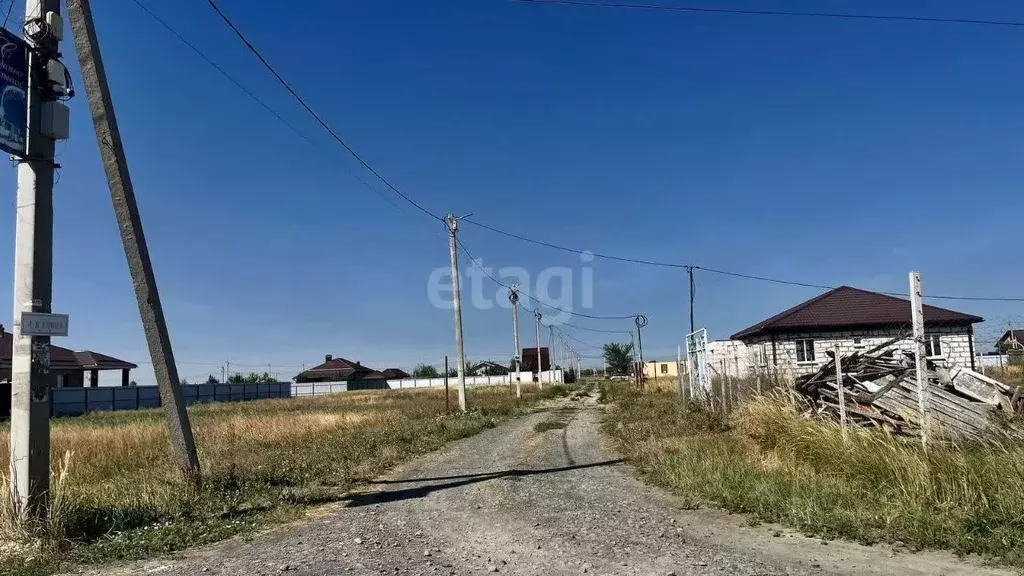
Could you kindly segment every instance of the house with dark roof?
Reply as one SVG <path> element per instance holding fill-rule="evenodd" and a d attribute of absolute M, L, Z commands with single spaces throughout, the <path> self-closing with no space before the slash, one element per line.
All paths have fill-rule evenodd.
<path fill-rule="evenodd" d="M 100 371 L 121 370 L 121 386 L 128 386 L 130 382 L 130 372 L 138 365 L 106 355 L 91 351 L 78 352 L 51 344 L 50 349 L 50 371 L 54 377 L 53 386 L 60 388 L 98 387 Z M 10 414 L 13 344 L 14 339 L 12 334 L 6 331 L 4 326 L 0 324 L 0 418 L 7 418 Z"/>
<path fill-rule="evenodd" d="M 54 386 L 59 387 L 94 387 L 99 385 L 99 372 L 106 371 L 121 370 L 121 384 L 126 387 L 130 381 L 130 371 L 137 368 L 136 364 L 128 362 L 103 354 L 91 351 L 76 351 L 50 344 L 50 370 L 55 376 Z M 0 324 L 0 383 L 10 383 L 12 374 L 13 336 Z"/>
<path fill-rule="evenodd" d="M 508 367 L 502 365 L 492 361 L 488 360 L 470 364 L 466 369 L 466 374 L 470 376 L 492 376 L 507 375 L 511 372 Z"/>
<path fill-rule="evenodd" d="M 996 349 L 1003 352 L 1020 351 L 1024 351 L 1024 330 L 1007 330 L 996 343 Z"/>
<path fill-rule="evenodd" d="M 304 371 L 294 377 L 295 383 L 346 382 L 368 380 L 386 381 L 390 378 L 386 374 L 363 365 L 359 361 L 354 362 L 340 357 L 334 357 L 329 354 L 325 356 L 325 361 L 319 365 Z"/>
<path fill-rule="evenodd" d="M 521 371 L 532 372 L 535 376 L 538 372 L 538 365 L 537 348 L 523 348 L 521 356 Z M 539 372 L 547 371 L 551 370 L 550 361 L 550 353 L 548 347 L 540 347 L 540 363 Z"/>
<path fill-rule="evenodd" d="M 410 374 L 401 369 L 397 368 L 389 368 L 382 371 L 382 374 L 389 380 L 400 379 L 404 379 L 413 378 Z"/>
<path fill-rule="evenodd" d="M 894 345 L 910 350 L 914 347 L 909 335 L 911 328 L 911 305 L 909 300 L 869 291 L 843 286 L 806 301 L 734 334 L 731 338 L 746 345 L 751 369 L 777 371 L 793 375 L 813 373 L 828 359 L 826 353 L 838 345 L 843 355 L 866 350 L 897 337 L 907 337 Z M 973 325 L 983 321 L 982 317 L 933 306 L 923 305 L 927 354 L 948 364 L 974 368 L 975 345 Z"/>

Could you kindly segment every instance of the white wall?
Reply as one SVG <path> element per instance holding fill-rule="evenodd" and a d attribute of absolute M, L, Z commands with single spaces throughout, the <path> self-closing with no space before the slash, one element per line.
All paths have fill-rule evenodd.
<path fill-rule="evenodd" d="M 397 380 L 388 380 L 387 383 L 391 389 L 402 389 L 436 387 L 444 387 L 445 378 L 439 378 L 413 378 Z M 494 376 L 466 376 L 466 386 L 499 385 L 515 384 L 515 372 L 508 375 Z M 540 372 L 542 383 L 562 383 L 564 376 L 562 370 Z M 520 375 L 520 381 L 525 384 L 533 382 L 534 373 L 523 371 Z M 448 377 L 449 388 L 458 386 L 457 377 Z"/>
<path fill-rule="evenodd" d="M 884 329 L 880 330 L 859 330 L 808 332 L 775 335 L 775 355 L 778 361 L 773 363 L 772 337 L 764 336 L 748 344 L 750 363 L 756 368 L 777 368 L 780 372 L 793 376 L 814 373 L 828 360 L 826 352 L 834 349 L 835 344 L 839 345 L 841 355 L 849 355 L 857 351 L 865 351 L 903 334 L 902 330 Z M 966 328 L 948 327 L 926 328 L 926 335 L 938 334 L 943 358 L 947 364 L 969 368 L 971 364 L 970 337 Z M 797 362 L 796 342 L 799 338 L 814 340 L 814 362 Z M 893 347 L 913 352 L 914 342 L 908 338 L 895 343 Z M 766 364 L 757 360 L 762 350 Z"/>
<path fill-rule="evenodd" d="M 308 397 L 371 389 L 404 389 L 445 387 L 443 378 L 417 379 L 315 383 L 207 384 L 182 386 L 182 393 L 186 404 L 239 401 L 273 398 Z M 132 387 L 104 387 L 60 388 L 52 390 L 52 414 L 56 416 L 76 415 L 96 411 L 131 410 L 142 408 L 155 408 L 160 406 L 160 398 L 157 386 L 136 386 Z M 515 373 L 508 375 L 466 377 L 467 386 L 507 386 L 515 383 Z M 564 374 L 561 370 L 541 372 L 542 383 L 563 383 Z M 533 382 L 533 372 L 520 372 L 521 383 Z M 449 388 L 458 387 L 457 377 L 449 377 Z"/>
<path fill-rule="evenodd" d="M 744 378 L 751 375 L 751 368 L 750 351 L 744 342 L 736 340 L 726 340 L 724 341 L 712 341 L 708 343 L 708 358 L 714 375 L 727 375 L 734 378 Z"/>

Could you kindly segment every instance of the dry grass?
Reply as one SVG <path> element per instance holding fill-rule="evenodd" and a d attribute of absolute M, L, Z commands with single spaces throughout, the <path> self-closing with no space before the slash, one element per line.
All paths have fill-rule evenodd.
<path fill-rule="evenodd" d="M 607 430 L 617 438 L 623 451 L 656 482 L 687 498 L 693 506 L 712 501 L 733 511 L 749 513 L 757 520 L 777 522 L 796 527 L 807 533 L 827 537 L 841 536 L 865 542 L 901 541 L 914 548 L 939 548 L 998 557 L 1013 565 L 1024 566 L 1024 446 L 998 441 L 967 445 L 935 445 L 926 455 L 918 444 L 871 431 L 853 431 L 845 443 L 838 427 L 806 419 L 785 403 L 770 396 L 751 400 L 735 413 L 729 423 L 697 406 L 680 407 L 671 395 L 606 392 L 605 398 L 615 403 L 607 422 Z"/>
<path fill-rule="evenodd" d="M 307 506 L 334 500 L 362 480 L 379 473 L 402 460 L 437 448 L 445 442 L 477 433 L 557 392 L 525 386 L 522 405 L 503 387 L 470 389 L 469 404 L 478 408 L 467 415 L 445 414 L 444 392 L 437 390 L 365 392 L 308 398 L 200 405 L 189 408 L 204 473 L 204 487 L 198 491 L 183 484 L 172 457 L 162 413 L 156 410 L 96 414 L 52 421 L 52 467 L 55 472 L 53 520 L 41 538 L 29 539 L 12 520 L 9 506 L 0 506 L 0 539 L 9 545 L 0 547 L 0 573 L 46 574 L 58 569 L 62 562 L 141 558 L 256 530 L 268 522 L 297 518 Z M 0 430 L 0 458 L 8 458 L 7 429 Z"/>

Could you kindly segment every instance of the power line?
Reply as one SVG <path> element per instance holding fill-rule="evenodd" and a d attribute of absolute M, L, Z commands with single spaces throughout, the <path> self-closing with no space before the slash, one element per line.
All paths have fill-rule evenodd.
<path fill-rule="evenodd" d="M 817 18 L 920 22 L 1011 27 L 1024 27 L 1024 22 L 1014 21 L 913 16 L 819 12 L 760 10 L 701 7 L 683 5 L 664 5 L 616 2 L 590 2 L 582 0 L 515 0 L 522 3 L 560 5 L 591 7 L 679 12 L 770 16 L 806 17 Z"/>
<path fill-rule="evenodd" d="M 681 269 L 692 268 L 715 274 L 778 284 L 825 290 L 832 290 L 834 286 L 760 276 L 687 264 L 591 252 L 534 239 L 504 230 L 467 218 L 465 221 L 495 233 L 526 242 L 562 251 L 609 260 L 651 266 Z M 439 216 L 426 209 L 391 184 L 337 134 L 325 122 L 263 57 L 213 0 L 208 0 L 210 5 L 246 46 L 331 136 L 382 182 L 417 209 L 434 218 L 441 220 Z M 141 9 L 208 64 L 297 135 L 312 146 L 316 147 L 312 140 L 257 96 L 139 0 L 132 0 Z M 924 295 L 925 299 L 1001 302 L 1024 302 L 1023 298 L 984 297 L 940 295 Z M 645 5 L 621 4 L 600 4 L 570 0 L 518 0 L 522 2 L 545 3 L 555 3 L 611 7 L 642 7 Z M 390 197 L 382 193 L 357 174 L 348 173 L 364 186 L 396 208 L 401 209 Z M 674 8 L 685 11 L 738 12 L 725 9 Z M 897 292 L 881 292 L 888 295 L 907 298 L 910 294 Z M 752 11 L 738 11 L 739 13 L 774 14 L 774 12 Z M 626 319 L 629 317 L 603 318 L 595 319 Z M 799 13 L 778 13 L 792 15 L 803 15 Z M 574 314 L 583 317 L 592 317 L 584 314 Z M 568 312 L 549 305 L 552 309 Z"/>
<path fill-rule="evenodd" d="M 519 292 L 524 296 L 540 305 L 553 310 L 579 317 L 598 320 L 619 320 L 632 319 L 636 315 L 620 316 L 603 316 L 591 315 L 562 309 L 546 303 L 526 292 Z M 478 263 L 473 255 L 468 250 L 461 240 L 456 239 L 457 243 L 462 250 L 469 258 L 474 267 L 480 270 L 489 279 L 499 285 L 507 289 L 512 289 L 509 285 L 499 280 L 492 275 Z"/>
<path fill-rule="evenodd" d="M 628 335 L 633 333 L 627 330 L 610 330 L 598 329 L 587 327 L 583 327 L 571 324 L 567 322 L 563 322 L 558 325 L 565 327 L 567 327 L 579 330 L 598 333 L 617 334 L 624 334 Z"/>
<path fill-rule="evenodd" d="M 715 274 L 765 282 L 778 284 L 825 290 L 834 290 L 836 286 L 768 277 L 705 267 L 693 264 L 661 261 L 641 258 L 619 256 L 588 251 L 534 239 L 504 230 L 467 218 L 466 222 L 492 232 L 526 242 L 562 251 L 583 255 L 589 255 L 597 258 L 657 267 L 665 267 L 679 269 L 693 269 Z M 1024 297 L 987 297 L 944 295 L 923 295 L 927 299 L 999 302 L 1024 302 Z M 908 298 L 910 294 L 899 292 L 879 292 L 887 295 Z"/>
<path fill-rule="evenodd" d="M 17 0 L 10 0 L 4 19 L 2 27 L 6 30 L 12 11 L 14 5 Z"/>
<path fill-rule="evenodd" d="M 214 0 L 208 0 L 208 4 L 219 16 L 226 25 L 231 28 L 244 45 L 314 119 L 322 127 L 360 163 L 378 179 L 407 202 L 425 214 L 439 221 L 443 221 L 442 217 L 432 212 L 401 191 L 379 172 L 325 122 L 320 115 L 313 110 L 299 94 L 266 59 L 258 49 L 251 43 L 234 23 L 220 8 Z"/>
<path fill-rule="evenodd" d="M 320 151 L 319 147 L 304 133 L 275 110 L 208 56 L 193 43 L 187 39 L 162 18 L 151 10 L 139 0 L 131 0 L 142 10 L 221 75 L 284 125 L 315 149 Z M 390 197 L 378 190 L 357 174 L 350 172 L 341 166 L 341 170 L 358 181 L 369 190 L 399 210 L 404 210 Z"/>
<path fill-rule="evenodd" d="M 599 345 L 585 342 L 574 337 L 557 326 L 553 326 L 558 333 L 563 336 L 570 339 L 583 346 L 591 348 L 599 349 L 603 349 L 603 345 Z"/>
<path fill-rule="evenodd" d="M 503 230 L 497 228 L 468 218 L 463 219 L 469 223 L 484 229 L 509 237 L 530 243 L 567 252 L 583 255 L 591 255 L 597 258 L 662 267 L 681 268 L 686 268 L 688 265 L 682 264 L 618 256 L 587 251 L 555 244 L 534 239 Z"/>

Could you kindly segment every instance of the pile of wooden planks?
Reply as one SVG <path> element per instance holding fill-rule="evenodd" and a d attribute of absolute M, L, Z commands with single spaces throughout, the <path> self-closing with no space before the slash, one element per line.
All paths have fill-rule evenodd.
<path fill-rule="evenodd" d="M 920 436 L 921 427 L 914 355 L 895 346 L 904 338 L 896 338 L 869 350 L 840 358 L 845 409 L 848 425 L 882 428 L 899 435 Z M 926 370 L 925 403 L 929 434 L 952 439 L 979 439 L 994 434 L 1024 435 L 1008 418 L 996 419 L 997 414 L 1012 415 L 1024 410 L 1024 388 L 1012 387 L 970 370 L 957 367 L 950 368 L 927 360 Z M 811 413 L 840 420 L 839 391 L 834 354 L 828 353 L 830 360 L 815 373 L 797 378 L 796 390 L 806 398 L 811 408 Z"/>

